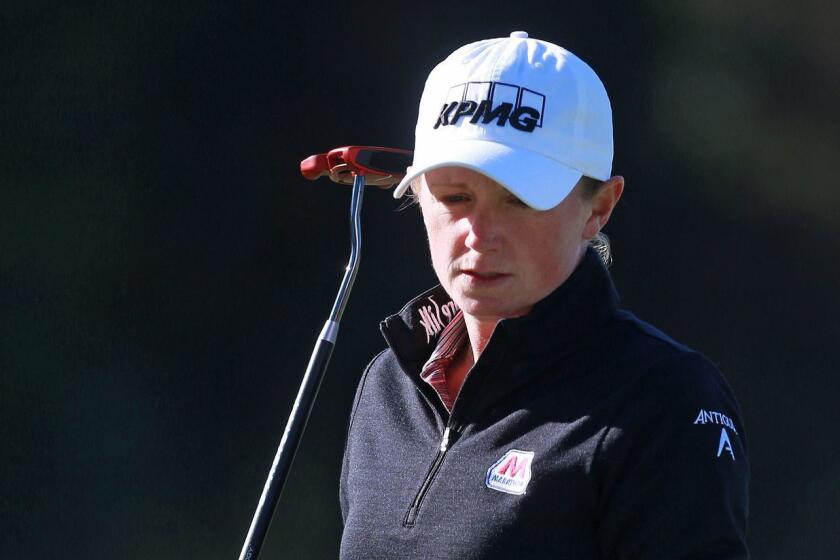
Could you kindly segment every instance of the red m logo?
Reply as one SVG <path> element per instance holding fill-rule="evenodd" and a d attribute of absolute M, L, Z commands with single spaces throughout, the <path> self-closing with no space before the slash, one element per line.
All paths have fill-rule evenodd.
<path fill-rule="evenodd" d="M 498 469 L 498 474 L 508 476 L 512 478 L 523 477 L 530 461 L 530 457 L 526 457 L 518 456 L 514 454 L 509 457 Z"/>

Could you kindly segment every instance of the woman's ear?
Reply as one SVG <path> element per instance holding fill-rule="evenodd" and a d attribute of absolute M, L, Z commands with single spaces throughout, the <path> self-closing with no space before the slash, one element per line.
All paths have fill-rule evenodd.
<path fill-rule="evenodd" d="M 602 184 L 589 201 L 591 212 L 584 227 L 583 234 L 585 239 L 592 239 L 602 229 L 609 219 L 611 214 L 622 194 L 624 187 L 624 178 L 621 176 L 613 176 Z"/>

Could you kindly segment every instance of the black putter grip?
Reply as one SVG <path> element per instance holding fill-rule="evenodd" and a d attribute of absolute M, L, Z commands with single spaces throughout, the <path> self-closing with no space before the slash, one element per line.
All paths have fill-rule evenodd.
<path fill-rule="evenodd" d="M 320 337 L 312 354 L 283 435 L 263 490 L 262 495 L 238 560 L 256 560 L 258 557 L 296 452 L 299 445 L 322 380 L 335 344 Z"/>

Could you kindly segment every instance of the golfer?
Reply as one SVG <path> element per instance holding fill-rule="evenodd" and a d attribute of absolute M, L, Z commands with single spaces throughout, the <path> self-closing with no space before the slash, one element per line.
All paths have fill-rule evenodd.
<path fill-rule="evenodd" d="M 745 540 L 749 470 L 744 429 L 732 391 L 711 361 L 618 307 L 618 295 L 605 266 L 610 250 L 601 232 L 623 193 L 624 179 L 611 173 L 613 153 L 611 108 L 603 84 L 591 68 L 567 50 L 518 31 L 508 37 L 477 42 L 459 48 L 430 72 L 420 104 L 413 164 L 394 196 L 409 192 L 418 202 L 428 236 L 432 264 L 440 285 L 416 297 L 380 325 L 388 347 L 371 361 L 360 381 L 352 411 L 340 487 L 344 529 L 340 552 L 343 559 L 415 558 L 419 559 L 560 558 L 570 560 L 617 559 L 740 559 L 749 557 Z"/>

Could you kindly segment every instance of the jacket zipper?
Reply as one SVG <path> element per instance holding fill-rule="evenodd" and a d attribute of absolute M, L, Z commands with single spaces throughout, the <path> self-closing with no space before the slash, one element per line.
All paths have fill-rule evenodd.
<path fill-rule="evenodd" d="M 458 431 L 452 430 L 448 425 L 444 431 L 443 436 L 438 451 L 432 464 L 419 490 L 411 504 L 404 520 L 404 526 L 413 526 L 423 500 L 443 461 L 448 450 L 453 442 Z"/>

